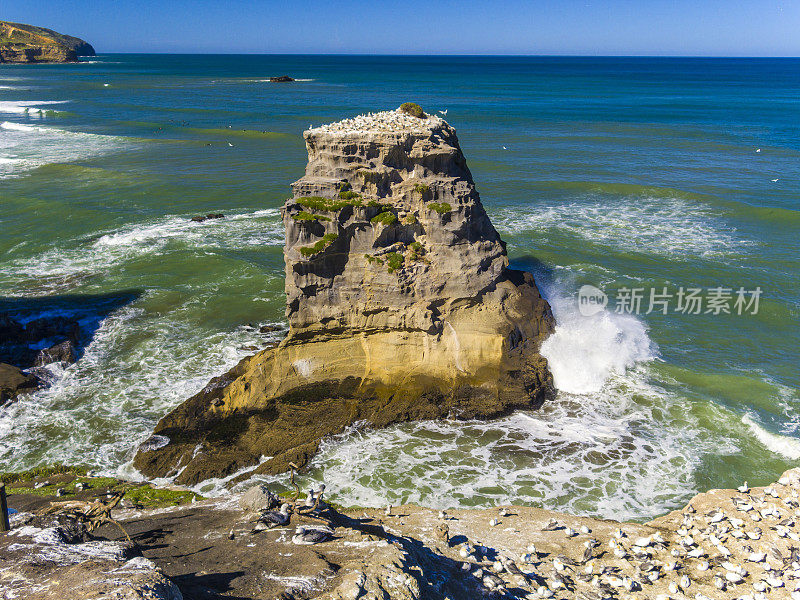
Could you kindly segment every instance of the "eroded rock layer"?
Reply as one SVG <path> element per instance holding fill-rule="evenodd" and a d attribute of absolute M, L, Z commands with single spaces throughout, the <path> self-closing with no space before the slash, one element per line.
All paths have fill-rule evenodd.
<path fill-rule="evenodd" d="M 316 450 L 320 439 L 359 421 L 377 427 L 404 420 L 443 417 L 467 418 L 496 416 L 517 407 L 537 407 L 552 390 L 552 380 L 538 347 L 554 326 L 551 312 L 529 273 L 509 269 L 505 247 L 482 205 L 453 128 L 436 116 L 417 118 L 395 110 L 356 118 L 306 131 L 309 160 L 304 176 L 292 185 L 294 195 L 284 204 L 287 313 L 290 332 L 280 345 L 247 359 L 160 421 L 153 437 L 137 455 L 136 466 L 147 475 L 176 476 L 179 482 L 193 483 L 210 476 L 228 475 L 245 466 L 259 464 L 258 472 L 285 471 L 289 461 L 304 463 Z"/>

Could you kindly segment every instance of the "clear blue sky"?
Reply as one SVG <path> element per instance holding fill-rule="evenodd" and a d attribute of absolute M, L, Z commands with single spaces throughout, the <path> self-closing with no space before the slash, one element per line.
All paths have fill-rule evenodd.
<path fill-rule="evenodd" d="M 7 0 L 0 12 L 0 19 L 36 24 L 87 39 L 101 53 L 124 52 L 314 53 L 455 54 L 507 54 L 800 56 L 800 0 L 556 0 L 548 1 L 402 0 L 390 2 L 355 0 L 303 1 L 189 0 Z"/>

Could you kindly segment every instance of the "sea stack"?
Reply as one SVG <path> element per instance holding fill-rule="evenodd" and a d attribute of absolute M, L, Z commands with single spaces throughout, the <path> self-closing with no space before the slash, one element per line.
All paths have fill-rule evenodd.
<path fill-rule="evenodd" d="M 432 114 L 417 117 L 398 110 L 360 116 L 304 132 L 309 158 L 304 177 L 292 184 L 293 194 L 282 209 L 286 233 L 285 250 L 288 335 L 280 344 L 245 360 L 162 419 L 154 432 L 163 443 L 142 445 L 134 464 L 145 476 L 171 476 L 184 485 L 231 474 L 244 467 L 258 465 L 253 473 L 276 473 L 288 469 L 289 462 L 304 464 L 317 450 L 320 440 L 358 422 L 377 427 L 411 419 L 494 417 L 514 409 L 538 407 L 553 391 L 552 378 L 538 348 L 555 327 L 550 307 L 540 295 L 531 273 L 509 269 L 505 246 L 483 208 L 453 127 Z"/>

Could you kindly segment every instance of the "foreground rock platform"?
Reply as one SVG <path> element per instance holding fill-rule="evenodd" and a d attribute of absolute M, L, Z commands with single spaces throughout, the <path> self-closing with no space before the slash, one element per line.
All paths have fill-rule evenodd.
<path fill-rule="evenodd" d="M 738 599 L 763 600 L 800 598 L 800 527 L 797 522 L 800 491 L 800 468 L 785 472 L 775 484 L 761 488 L 713 491 L 696 496 L 683 508 L 643 524 L 577 517 L 530 507 L 507 506 L 493 509 L 436 511 L 413 506 L 392 507 L 391 514 L 375 509 L 327 509 L 311 517 L 292 515 L 289 525 L 253 533 L 258 514 L 252 498 L 236 495 L 154 510 L 128 509 L 114 511 L 138 547 L 134 548 L 109 524 L 95 531 L 96 540 L 67 539 L 70 529 L 35 521 L 34 513 L 52 498 L 10 496 L 10 502 L 28 511 L 14 516 L 14 532 L 0 535 L 0 598 L 60 599 L 68 588 L 71 598 L 213 599 L 432 600 L 463 600 L 475 598 L 670 600 Z M 333 539 L 316 545 L 295 545 L 291 539 L 297 525 L 320 526 L 323 517 L 333 529 Z"/>
<path fill-rule="evenodd" d="M 247 359 L 163 418 L 135 458 L 134 466 L 148 477 L 169 477 L 182 484 L 193 484 L 211 477 L 228 476 L 248 466 L 256 469 L 249 474 L 285 472 L 290 462 L 302 465 L 317 451 L 320 440 L 358 422 L 375 427 L 415 419 L 496 417 L 517 408 L 537 408 L 553 391 L 552 377 L 538 348 L 555 327 L 551 311 L 529 273 L 510 269 L 504 244 L 484 210 L 454 129 L 438 116 L 415 117 L 399 110 L 365 115 L 304 132 L 309 158 L 304 177 L 292 184 L 293 196 L 284 204 L 286 282 L 288 335 L 279 345 Z"/>

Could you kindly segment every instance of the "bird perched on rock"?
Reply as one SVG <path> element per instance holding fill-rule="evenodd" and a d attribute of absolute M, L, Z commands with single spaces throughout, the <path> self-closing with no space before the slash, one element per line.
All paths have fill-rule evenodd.
<path fill-rule="evenodd" d="M 310 545 L 328 541 L 333 537 L 333 533 L 330 529 L 322 528 L 312 528 L 300 526 L 295 529 L 295 534 L 292 538 L 293 544 Z"/>
<path fill-rule="evenodd" d="M 561 528 L 561 526 L 555 519 L 551 519 L 542 529 L 542 531 L 553 531 L 557 530 Z"/>
<path fill-rule="evenodd" d="M 255 533 L 267 529 L 285 525 L 289 522 L 290 516 L 288 503 L 284 503 L 281 507 L 279 511 L 263 511 L 251 533 Z"/>

